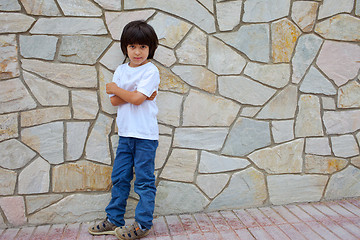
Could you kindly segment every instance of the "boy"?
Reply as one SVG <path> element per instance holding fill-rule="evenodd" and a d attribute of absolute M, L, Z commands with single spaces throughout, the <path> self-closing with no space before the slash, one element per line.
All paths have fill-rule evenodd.
<path fill-rule="evenodd" d="M 106 91 L 109 95 L 112 105 L 118 106 L 117 117 L 118 134 L 120 136 L 111 178 L 113 184 L 111 201 L 106 208 L 107 218 L 96 226 L 89 228 L 89 232 L 94 235 L 109 234 L 114 234 L 120 239 L 137 239 L 147 235 L 152 226 L 156 190 L 154 173 L 155 167 L 155 154 L 158 144 L 158 126 L 156 117 L 158 110 L 154 99 L 160 82 L 158 68 L 148 60 L 153 58 L 156 49 L 158 45 L 158 38 L 153 28 L 144 21 L 134 21 L 126 25 L 121 36 L 121 48 L 124 54 L 130 61 L 119 66 L 114 73 L 113 82 L 106 85 Z M 136 177 L 133 188 L 140 198 L 135 211 L 135 221 L 132 225 L 124 227 L 125 223 L 124 218 L 126 203 L 130 190 L 130 183 L 133 177 L 133 167 Z"/>

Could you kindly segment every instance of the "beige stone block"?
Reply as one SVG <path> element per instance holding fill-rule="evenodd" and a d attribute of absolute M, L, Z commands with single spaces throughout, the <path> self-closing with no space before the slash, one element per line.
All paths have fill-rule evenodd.
<path fill-rule="evenodd" d="M 14 138 L 18 137 L 18 114 L 16 113 L 12 114 L 8 114 L 2 115 L 0 117 L 0 141 L 12 138 Z"/>
<path fill-rule="evenodd" d="M 21 194 L 31 194 L 44 193 L 49 192 L 50 178 L 50 164 L 46 161 L 40 157 L 39 157 L 30 164 L 24 168 L 19 175 L 18 186 L 18 192 Z"/>
<path fill-rule="evenodd" d="M 172 71 L 188 84 L 195 87 L 199 88 L 211 93 L 215 93 L 215 92 L 217 88 L 217 78 L 215 74 L 206 68 L 199 66 L 177 65 L 172 68 Z"/>
<path fill-rule="evenodd" d="M 142 11 L 122 12 L 105 12 L 105 21 L 113 39 L 116 40 L 120 40 L 121 34 L 126 24 L 132 21 L 139 20 L 144 20 L 144 21 L 151 17 L 155 12 L 154 10 L 140 10 Z"/>
<path fill-rule="evenodd" d="M 353 158 L 352 157 L 351 162 L 352 164 L 357 167 L 360 168 L 360 156 L 358 156 Z"/>
<path fill-rule="evenodd" d="M 302 169 L 303 162 L 302 155 L 304 147 L 304 139 L 299 139 L 288 143 L 286 143 L 270 148 L 259 150 L 249 155 L 249 157 L 256 165 L 264 170 L 269 173 L 301 173 Z"/>
<path fill-rule="evenodd" d="M 295 125 L 295 136 L 297 137 L 320 136 L 324 135 L 322 122 L 320 101 L 318 96 L 312 95 L 301 95 L 298 103 L 299 109 L 298 114 L 296 118 Z"/>
<path fill-rule="evenodd" d="M 27 223 L 27 219 L 25 213 L 25 204 L 24 200 L 22 196 L 10 196 L 12 197 L 8 197 L 0 198 L 0 206 L 4 213 L 9 223 L 13 226 L 21 226 Z"/>
<path fill-rule="evenodd" d="M 293 24 L 289 19 L 283 19 L 285 20 L 280 20 L 276 22 L 272 23 L 271 27 L 272 35 L 272 58 L 274 63 L 285 62 L 290 62 L 292 54 L 294 50 L 297 40 L 301 33 L 297 26 Z"/>
<path fill-rule="evenodd" d="M 26 127 L 47 123 L 54 121 L 63 120 L 67 120 L 71 118 L 71 112 L 69 107 L 49 107 L 51 108 L 46 108 L 31 110 L 32 111 L 21 112 L 21 125 L 22 127 Z"/>
<path fill-rule="evenodd" d="M 43 1 L 36 0 L 21 0 L 21 2 L 24 7 L 26 11 L 29 15 L 35 15 L 54 16 L 60 16 L 61 14 L 59 10 L 55 1 L 56 0 L 48 0 L 46 1 L 42 0 Z"/>
<path fill-rule="evenodd" d="M 52 188 L 53 192 L 64 192 L 87 191 L 105 191 L 110 189 L 111 185 L 111 177 L 112 167 L 96 164 L 86 161 L 77 161 L 79 162 L 65 164 L 54 167 L 52 171 Z"/>
<path fill-rule="evenodd" d="M 161 136 L 163 135 L 159 136 L 159 145 L 156 152 L 155 165 L 155 169 L 159 169 L 162 168 L 168 156 L 170 149 L 172 141 L 172 137 L 166 136 Z"/>
<path fill-rule="evenodd" d="M 183 96 L 179 94 L 168 92 L 159 91 L 157 98 L 157 104 L 159 111 L 157 116 L 158 118 L 159 123 L 167 124 L 173 126 L 179 126 L 180 124 L 181 106 L 183 102 Z"/>
<path fill-rule="evenodd" d="M 176 50 L 176 54 L 179 60 L 179 63 L 188 64 L 202 65 L 206 65 L 207 57 L 207 47 L 206 49 L 207 41 L 207 36 L 201 31 L 197 28 L 194 28 L 188 35 L 182 43 L 180 47 Z"/>
<path fill-rule="evenodd" d="M 9 170 L 0 168 L 0 195 L 10 195 L 14 194 L 14 192 L 16 184 L 17 174 L 15 171 L 11 171 Z"/>
<path fill-rule="evenodd" d="M 149 24 L 154 27 L 154 29 L 157 34 L 159 39 L 159 43 L 166 46 L 171 48 L 175 48 L 177 44 L 181 41 L 191 28 L 190 24 L 184 21 L 174 17 L 159 12 L 153 19 L 149 21 Z"/>
<path fill-rule="evenodd" d="M 159 90 L 176 92 L 179 93 L 185 93 L 189 91 L 190 87 L 180 78 L 167 69 L 159 65 L 156 65 L 159 70 L 160 78 Z"/>
<path fill-rule="evenodd" d="M 79 90 L 77 91 L 72 91 L 72 105 L 74 113 L 74 118 L 77 119 L 95 119 L 97 114 L 99 110 L 99 106 L 97 93 L 96 91 L 88 90 Z"/>
<path fill-rule="evenodd" d="M 346 41 L 353 41 L 355 42 L 360 40 L 360 19 L 355 17 L 348 14 L 340 14 L 325 20 L 315 25 L 315 32 L 327 39 L 339 40 Z"/>
<path fill-rule="evenodd" d="M 37 225 L 46 223 L 47 224 L 67 223 L 72 222 L 85 222 L 92 221 L 95 219 L 102 219 L 106 217 L 106 215 L 104 210 L 111 198 L 111 193 L 101 193 L 99 194 L 77 194 L 69 195 L 57 202 L 29 216 L 28 222 L 33 225 Z"/>
<path fill-rule="evenodd" d="M 223 190 L 225 186 L 228 182 L 230 178 L 231 177 L 227 174 L 215 174 L 217 175 L 211 174 L 213 175 L 199 175 L 197 178 L 196 182 L 199 187 L 205 192 L 208 197 L 213 198 Z"/>
<path fill-rule="evenodd" d="M 81 88 L 93 88 L 97 87 L 97 72 L 94 66 L 81 65 L 62 63 L 48 62 L 32 59 L 22 59 L 22 65 L 23 69 L 33 72 L 43 77 L 68 87 Z"/>
<path fill-rule="evenodd" d="M 300 202 L 315 201 L 319 201 L 321 198 L 327 182 L 329 177 L 321 175 L 294 175 L 271 175 L 267 177 L 268 183 L 270 202 L 276 205 L 286 204 Z"/>
<path fill-rule="evenodd" d="M 33 99 L 24 85 L 19 78 L 15 78 L 17 79 L 12 79 L 8 80 L 0 81 L 0 114 L 19 111 L 24 110 L 33 109 L 36 107 L 36 103 Z"/>
<path fill-rule="evenodd" d="M 356 81 L 352 81 L 343 86 L 344 87 L 339 88 L 338 95 L 338 101 L 337 106 L 340 108 L 360 108 L 360 84 Z"/>
<path fill-rule="evenodd" d="M 54 203 L 63 198 L 64 197 L 60 194 L 50 194 L 48 195 L 34 195 L 26 196 L 25 198 L 27 209 L 27 213 L 30 214 L 34 213 L 36 211 L 44 208 L 49 206 Z"/>
<path fill-rule="evenodd" d="M 16 40 L 16 35 L 1 35 L 0 38 L 0 53 L 1 51 L 0 60 L 1 71 L 0 74 L 0 79 L 6 79 L 16 77 L 20 75 L 17 51 L 18 46 Z"/>
<path fill-rule="evenodd" d="M 184 103 L 183 118 L 183 126 L 230 126 L 234 121 L 240 109 L 240 104 L 237 104 L 227 99 L 220 97 L 211 95 L 195 90 L 191 90 Z"/>
<path fill-rule="evenodd" d="M 316 19 L 317 10 L 319 6 L 319 4 L 315 2 L 302 1 L 298 1 L 293 3 L 292 10 L 292 18 L 295 22 L 301 29 L 301 30 L 305 32 L 309 32 L 312 31 L 315 23 Z"/>
<path fill-rule="evenodd" d="M 171 154 L 160 176 L 160 177 L 171 180 L 187 182 L 193 182 L 195 176 L 195 172 L 197 165 L 198 160 L 197 159 L 197 150 L 174 149 Z"/>
<path fill-rule="evenodd" d="M 49 81 L 47 81 L 25 71 L 24 70 L 23 75 L 24 79 L 29 88 L 32 93 L 42 106 L 64 106 L 69 104 L 69 90 L 66 88 L 55 84 Z"/>
<path fill-rule="evenodd" d="M 332 157 L 325 157 L 313 155 L 306 155 L 305 158 L 305 172 L 308 173 L 316 173 L 327 174 L 331 174 L 337 171 L 339 171 L 346 167 L 348 163 L 348 160 L 340 158 Z"/>

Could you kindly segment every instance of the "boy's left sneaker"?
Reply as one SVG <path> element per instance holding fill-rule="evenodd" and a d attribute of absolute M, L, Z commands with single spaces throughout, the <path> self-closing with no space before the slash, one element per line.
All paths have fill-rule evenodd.
<path fill-rule="evenodd" d="M 129 240 L 134 239 L 138 239 L 147 236 L 149 233 L 149 229 L 142 230 L 137 222 L 135 222 L 132 224 L 127 226 L 115 228 L 115 234 L 118 239 Z"/>
<path fill-rule="evenodd" d="M 117 227 L 117 226 L 113 224 L 106 219 L 104 220 L 98 224 L 92 227 L 88 227 L 90 228 L 88 230 L 90 234 L 95 235 L 115 235 L 115 230 Z"/>

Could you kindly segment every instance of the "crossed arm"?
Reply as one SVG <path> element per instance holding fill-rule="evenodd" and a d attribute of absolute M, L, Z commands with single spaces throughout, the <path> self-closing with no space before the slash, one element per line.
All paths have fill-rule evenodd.
<path fill-rule="evenodd" d="M 142 93 L 137 91 L 128 91 L 121 88 L 116 85 L 116 83 L 112 82 L 107 84 L 106 85 L 106 90 L 107 94 L 112 94 L 116 95 L 110 98 L 111 103 L 113 106 L 117 106 L 121 105 L 125 103 L 130 103 L 135 105 L 139 105 L 143 103 L 146 100 L 153 100 L 157 94 L 155 91 L 150 97 L 148 97 Z"/>

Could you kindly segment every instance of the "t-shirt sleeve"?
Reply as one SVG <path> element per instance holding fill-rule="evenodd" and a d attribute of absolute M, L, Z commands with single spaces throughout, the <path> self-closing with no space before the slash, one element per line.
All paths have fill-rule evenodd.
<path fill-rule="evenodd" d="M 152 70 L 145 73 L 142 80 L 139 83 L 137 87 L 137 91 L 142 93 L 148 97 L 150 97 L 154 91 L 157 91 L 160 81 L 159 73 L 156 68 L 156 70 Z"/>
<path fill-rule="evenodd" d="M 118 70 L 117 68 L 115 72 L 114 71 L 112 82 L 113 82 L 117 83 L 117 85 L 119 84 L 117 82 L 119 77 Z M 108 94 L 109 98 L 113 97 L 114 96 L 116 95 L 114 94 Z M 106 92 L 106 89 L 105 90 Z"/>

